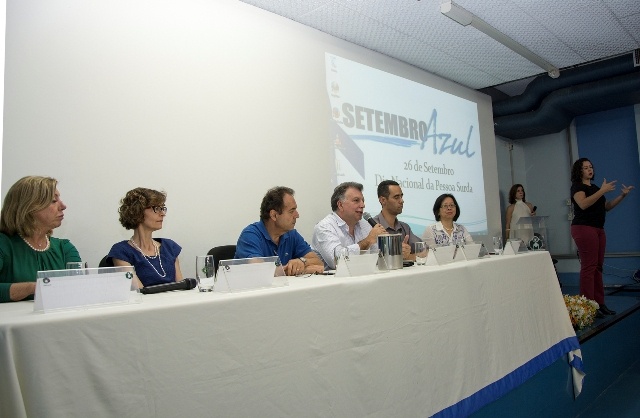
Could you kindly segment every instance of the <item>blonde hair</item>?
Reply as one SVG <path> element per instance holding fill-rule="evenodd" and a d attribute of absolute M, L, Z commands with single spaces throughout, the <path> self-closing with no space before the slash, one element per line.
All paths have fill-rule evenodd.
<path fill-rule="evenodd" d="M 10 235 L 19 234 L 25 237 L 31 237 L 36 231 L 36 219 L 34 215 L 37 212 L 48 207 L 55 198 L 55 194 L 57 186 L 57 180 L 50 177 L 34 176 L 26 176 L 17 181 L 9 190 L 5 196 L 4 203 L 0 212 L 0 232 Z M 51 235 L 52 231 L 50 230 L 46 233 Z"/>

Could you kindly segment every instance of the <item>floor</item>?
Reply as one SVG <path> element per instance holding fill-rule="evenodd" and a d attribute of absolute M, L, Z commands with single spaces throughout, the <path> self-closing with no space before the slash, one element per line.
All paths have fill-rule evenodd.
<path fill-rule="evenodd" d="M 638 360 L 632 364 L 592 403 L 588 409 L 576 416 L 580 418 L 613 418 L 640 417 L 640 355 Z M 588 339 L 600 329 L 618 320 L 623 316 L 639 308 L 640 300 L 640 285 L 623 287 L 606 289 L 606 301 L 609 308 L 617 311 L 617 316 L 610 316 L 596 320 L 591 328 L 577 333 L 581 341 Z M 563 294 L 577 294 L 579 289 L 568 286 L 562 288 Z"/>
<path fill-rule="evenodd" d="M 635 418 L 640 417 L 640 398 L 638 391 L 640 388 L 640 359 L 632 365 L 605 391 L 597 398 L 595 403 L 588 409 L 576 417 L 581 418 Z"/>

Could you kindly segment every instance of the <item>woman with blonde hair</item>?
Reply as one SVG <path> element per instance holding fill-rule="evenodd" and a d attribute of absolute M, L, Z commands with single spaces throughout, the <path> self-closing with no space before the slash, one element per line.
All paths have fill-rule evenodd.
<path fill-rule="evenodd" d="M 57 188 L 57 180 L 49 177 L 27 176 L 17 181 L 8 191 L 0 214 L 0 302 L 18 301 L 32 297 L 35 292 L 37 271 L 66 269 L 66 262 L 80 262 L 81 258 L 77 250 L 69 240 L 51 237 L 52 231 L 61 225 L 66 207 L 60 199 L 60 194 Z"/>

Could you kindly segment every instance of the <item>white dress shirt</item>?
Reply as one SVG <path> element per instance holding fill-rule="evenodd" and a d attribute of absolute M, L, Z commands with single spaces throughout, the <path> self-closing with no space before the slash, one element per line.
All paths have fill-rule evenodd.
<path fill-rule="evenodd" d="M 347 248 L 350 253 L 359 253 L 360 249 L 358 242 L 366 238 L 372 229 L 368 222 L 362 219 L 355 225 L 353 236 L 349 234 L 349 228 L 345 221 L 334 212 L 332 212 L 315 225 L 311 246 L 322 258 L 327 269 L 335 269 L 335 263 L 334 254 L 336 248 Z M 377 249 L 377 244 L 373 244 L 369 249 Z"/>

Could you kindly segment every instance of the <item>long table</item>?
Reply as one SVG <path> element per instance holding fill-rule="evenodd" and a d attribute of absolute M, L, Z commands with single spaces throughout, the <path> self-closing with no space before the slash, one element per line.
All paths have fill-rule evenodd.
<path fill-rule="evenodd" d="M 420 266 L 357 278 L 319 277 L 291 278 L 287 287 L 228 294 L 180 291 L 144 296 L 141 304 L 44 314 L 34 313 L 32 301 L 0 305 L 0 416 L 5 417 L 243 417 L 266 416 L 319 417 L 466 416 L 500 396 L 567 353 L 579 354 L 579 343 L 571 326 L 549 254 L 537 252 L 522 255 L 494 257 L 433 267 Z"/>

